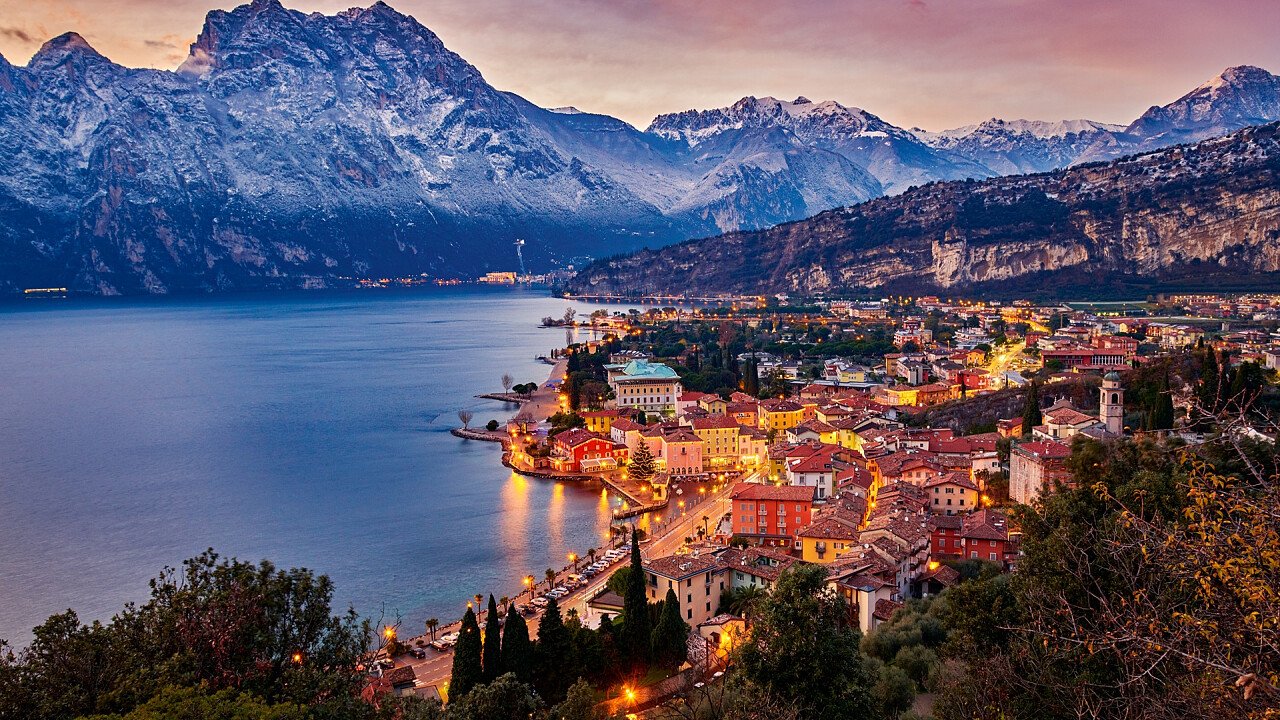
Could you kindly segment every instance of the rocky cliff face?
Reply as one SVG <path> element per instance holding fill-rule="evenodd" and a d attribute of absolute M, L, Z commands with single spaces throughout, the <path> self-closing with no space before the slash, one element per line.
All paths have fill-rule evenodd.
<path fill-rule="evenodd" d="M 1280 126 L 1272 124 L 1192 145 L 1044 174 L 935 184 L 759 232 L 734 233 L 595 264 L 578 275 L 568 288 L 576 293 L 819 293 L 874 289 L 917 292 L 982 290 L 1011 293 L 1059 290 L 1068 294 L 1092 294 L 1107 286 L 1136 287 L 1183 278 L 1231 277 L 1280 271 Z"/>

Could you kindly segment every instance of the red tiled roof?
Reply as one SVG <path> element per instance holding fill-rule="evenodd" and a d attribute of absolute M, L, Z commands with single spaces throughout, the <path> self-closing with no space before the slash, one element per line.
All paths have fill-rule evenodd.
<path fill-rule="evenodd" d="M 677 555 L 657 558 L 644 561 L 643 566 L 646 570 L 665 577 L 677 580 L 697 574 L 718 569 L 721 564 L 714 558 L 705 556 Z"/>
<path fill-rule="evenodd" d="M 816 493 L 816 487 L 809 486 L 773 485 L 769 484 L 739 483 L 734 488 L 731 495 L 732 499 L 757 500 L 779 500 L 787 502 L 812 502 Z"/>
<path fill-rule="evenodd" d="M 1050 440 L 1032 441 L 1015 444 L 1014 451 L 1031 455 L 1037 458 L 1052 459 L 1063 459 L 1071 456 L 1071 448 L 1064 444 Z"/>
<path fill-rule="evenodd" d="M 977 491 L 978 489 L 975 483 L 973 483 L 968 474 L 963 472 L 946 472 L 934 477 L 925 483 L 925 488 L 950 484 L 969 490 Z"/>
<path fill-rule="evenodd" d="M 856 541 L 859 536 L 858 530 L 847 521 L 836 516 L 827 516 L 817 520 L 797 533 L 798 537 L 822 539 L 845 540 Z"/>
<path fill-rule="evenodd" d="M 555 442 L 562 443 L 571 448 L 579 446 L 591 440 L 604 440 L 600 435 L 581 428 L 573 428 L 560 432 L 554 436 Z"/>
<path fill-rule="evenodd" d="M 736 429 L 740 427 L 738 423 L 732 418 L 722 415 L 716 415 L 712 416 L 695 418 L 691 420 L 692 427 L 696 430 L 719 429 Z"/>
<path fill-rule="evenodd" d="M 891 600 L 883 599 L 878 599 L 873 612 L 873 615 L 877 620 L 888 621 L 898 609 L 902 607 L 902 604 Z"/>

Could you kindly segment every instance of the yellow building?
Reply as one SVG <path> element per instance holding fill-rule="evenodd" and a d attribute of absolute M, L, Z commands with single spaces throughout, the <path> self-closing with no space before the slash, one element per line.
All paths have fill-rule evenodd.
<path fill-rule="evenodd" d="M 585 428 L 590 431 L 606 436 L 610 434 L 613 422 L 618 418 L 619 414 L 617 410 L 603 410 L 599 411 L 583 411 L 578 413 L 585 420 Z"/>
<path fill-rule="evenodd" d="M 760 406 L 760 428 L 765 431 L 780 434 L 804 421 L 804 407 L 797 403 L 786 400 L 763 401 Z"/>
<path fill-rule="evenodd" d="M 739 442 L 740 426 L 731 418 L 722 415 L 692 419 L 690 423 L 695 434 L 702 439 L 704 445 L 702 456 L 705 471 L 716 471 L 738 467 L 742 463 Z"/>
<path fill-rule="evenodd" d="M 839 517 L 829 516 L 818 520 L 796 534 L 801 547 L 801 559 L 807 562 L 818 563 L 831 563 L 858 546 L 859 533 L 853 524 Z"/>

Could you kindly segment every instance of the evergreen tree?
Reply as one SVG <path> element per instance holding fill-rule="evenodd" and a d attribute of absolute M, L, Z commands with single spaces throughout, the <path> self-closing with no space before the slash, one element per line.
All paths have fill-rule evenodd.
<path fill-rule="evenodd" d="M 542 697 L 553 703 L 563 697 L 569 686 L 577 677 L 571 677 L 572 657 L 572 637 L 564 623 L 557 602 L 551 597 L 539 624 L 535 654 L 536 660 L 535 686 Z"/>
<path fill-rule="evenodd" d="M 628 471 L 629 476 L 634 480 L 642 482 L 647 481 L 655 475 L 656 471 L 655 459 L 647 443 L 641 438 L 630 460 Z"/>
<path fill-rule="evenodd" d="M 673 589 L 668 588 L 660 613 L 657 624 L 652 632 L 651 643 L 652 658 L 654 663 L 670 669 L 678 668 L 687 658 L 687 640 L 690 629 L 687 623 L 681 618 L 679 601 Z"/>
<path fill-rule="evenodd" d="M 645 585 L 645 574 L 642 565 L 637 532 L 633 526 L 631 540 L 631 562 L 624 595 L 623 624 L 623 650 L 633 669 L 638 669 L 647 664 L 651 640 L 651 622 Z"/>
<path fill-rule="evenodd" d="M 1167 377 L 1166 375 L 1158 392 L 1157 397 L 1151 412 L 1149 425 L 1151 430 L 1165 430 L 1172 429 L 1174 424 L 1174 407 Z"/>
<path fill-rule="evenodd" d="M 534 667 L 534 647 L 530 639 L 526 622 L 513 605 L 508 606 L 502 638 L 501 655 L 505 672 L 513 673 L 524 683 L 532 680 Z"/>
<path fill-rule="evenodd" d="M 501 626 L 499 622 L 497 607 L 494 596 L 489 594 L 485 634 L 483 642 L 483 675 L 486 682 L 491 682 L 504 673 L 504 666 L 501 653 Z"/>
<path fill-rule="evenodd" d="M 449 692 L 450 701 L 460 699 L 483 681 L 482 654 L 479 626 L 474 611 L 469 607 L 464 615 L 458 641 L 455 646 Z"/>
<path fill-rule="evenodd" d="M 1024 436 L 1029 435 L 1034 427 L 1042 424 L 1043 420 L 1040 404 L 1039 388 L 1038 383 L 1033 381 L 1028 388 L 1023 415 L 1022 432 Z"/>

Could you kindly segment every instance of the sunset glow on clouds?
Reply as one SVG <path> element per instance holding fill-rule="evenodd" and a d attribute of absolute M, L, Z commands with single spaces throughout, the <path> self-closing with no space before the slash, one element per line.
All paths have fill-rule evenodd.
<path fill-rule="evenodd" d="M 491 83 L 546 107 L 568 105 L 618 116 L 642 127 L 657 113 L 727 105 L 747 94 L 832 99 L 867 109 L 898 125 L 940 129 L 980 121 L 989 117 L 1051 119 L 1082 117 L 1126 124 L 1151 105 L 1167 103 L 1231 65 L 1251 64 L 1280 72 L 1280 1 L 1264 0 L 1181 2 L 1174 0 L 533 0 L 389 0 L 389 4 L 433 29 L 449 47 L 477 66 Z M 49 37 L 74 29 L 114 62 L 132 66 L 177 67 L 209 9 L 239 4 L 203 0 L 0 0 L 0 54 L 20 65 Z M 354 5 L 350 0 L 285 0 L 291 9 L 332 13 Z"/>

